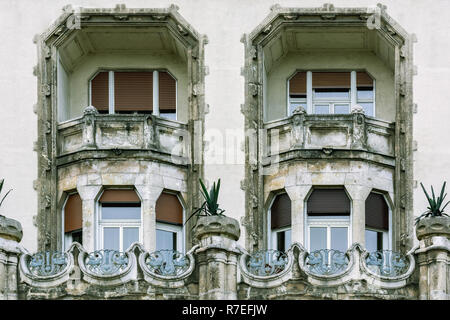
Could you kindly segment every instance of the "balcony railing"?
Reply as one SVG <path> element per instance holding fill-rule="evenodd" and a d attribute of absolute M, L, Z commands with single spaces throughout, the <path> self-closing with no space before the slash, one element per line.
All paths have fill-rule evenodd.
<path fill-rule="evenodd" d="M 187 157 L 189 144 L 188 128 L 186 124 L 145 114 L 120 114 L 108 115 L 100 114 L 92 107 L 87 107 L 84 112 L 83 116 L 72 120 L 58 124 L 58 155 L 62 156 L 85 150 L 150 150 L 159 152 L 179 161 Z"/>
<path fill-rule="evenodd" d="M 307 114 L 302 110 L 285 119 L 267 122 L 264 127 L 266 130 L 265 157 L 270 157 L 287 153 L 298 150 L 322 150 L 331 152 L 334 150 L 363 151 L 390 157 L 394 157 L 394 147 L 395 125 L 392 123 L 370 117 L 366 117 L 362 111 L 358 109 L 354 109 L 352 114 L 337 114 L 329 115 Z"/>

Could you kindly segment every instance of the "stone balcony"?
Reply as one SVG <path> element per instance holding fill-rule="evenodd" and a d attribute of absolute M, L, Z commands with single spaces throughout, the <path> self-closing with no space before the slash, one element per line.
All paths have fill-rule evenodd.
<path fill-rule="evenodd" d="M 370 117 L 365 116 L 361 109 L 354 109 L 351 114 L 334 114 L 330 115 L 308 114 L 302 110 L 295 112 L 291 117 L 274 121 L 266 122 L 264 126 L 265 132 L 265 147 L 263 159 L 263 165 L 273 162 L 280 162 L 297 158 L 327 158 L 333 154 L 336 158 L 364 159 L 381 163 L 390 166 L 395 166 L 394 153 L 395 124 Z"/>
<path fill-rule="evenodd" d="M 58 164 L 63 164 L 88 157 L 103 158 L 124 153 L 129 156 L 148 157 L 167 162 L 186 165 L 187 161 L 189 144 L 188 125 L 182 123 L 146 114 L 100 114 L 92 107 L 87 107 L 84 112 L 83 116 L 58 124 L 57 143 Z"/>

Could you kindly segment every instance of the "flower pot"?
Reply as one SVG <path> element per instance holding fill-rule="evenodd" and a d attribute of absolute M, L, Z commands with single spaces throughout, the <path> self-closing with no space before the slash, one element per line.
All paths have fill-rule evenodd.
<path fill-rule="evenodd" d="M 215 215 L 217 216 L 200 216 L 197 221 L 196 225 L 193 232 L 193 236 L 200 241 L 205 238 L 216 235 L 217 236 L 221 236 L 235 241 L 239 239 L 240 235 L 240 231 L 239 222 L 235 219 L 225 216 Z"/>
<path fill-rule="evenodd" d="M 8 218 L 2 215 L 0 215 L 0 238 L 2 238 L 15 241 L 20 242 L 23 236 L 23 233 L 21 224 L 17 221 L 13 219 Z"/>
<path fill-rule="evenodd" d="M 419 221 L 416 226 L 416 235 L 419 240 L 429 237 L 434 236 L 441 236 L 445 237 L 450 238 L 450 217 L 442 216 L 437 217 L 432 217 L 424 218 Z"/>

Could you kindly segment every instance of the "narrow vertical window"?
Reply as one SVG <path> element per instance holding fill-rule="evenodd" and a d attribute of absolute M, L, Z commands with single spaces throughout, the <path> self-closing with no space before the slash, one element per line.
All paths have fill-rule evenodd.
<path fill-rule="evenodd" d="M 270 219 L 272 244 L 272 248 L 281 251 L 285 252 L 290 248 L 291 244 L 291 201 L 289 197 L 286 193 L 284 193 L 276 196 L 272 204 L 270 211 Z"/>
<path fill-rule="evenodd" d="M 72 243 L 75 242 L 82 244 L 82 201 L 78 193 L 75 193 L 68 196 L 67 200 L 64 207 L 64 249 L 67 250 Z"/>
<path fill-rule="evenodd" d="M 344 252 L 348 249 L 349 242 L 350 212 L 350 201 L 344 189 L 341 188 L 337 189 L 314 189 L 307 201 L 307 239 L 308 247 L 310 252 L 323 249 L 332 249 Z"/>
<path fill-rule="evenodd" d="M 366 250 L 370 252 L 381 250 L 387 250 L 390 248 L 389 237 L 389 208 L 383 195 L 377 193 L 371 192 L 365 202 L 365 224 L 366 228 L 365 235 L 365 242 Z"/>
<path fill-rule="evenodd" d="M 365 115 L 375 117 L 374 110 L 374 80 L 365 72 L 357 72 L 357 103 L 363 107 Z"/>
<path fill-rule="evenodd" d="M 307 79 L 306 72 L 297 72 L 289 81 L 289 115 L 292 115 L 295 109 L 300 106 L 307 110 Z"/>
<path fill-rule="evenodd" d="M 140 200 L 134 190 L 120 189 L 112 189 L 110 190 L 105 190 L 99 200 L 100 211 L 99 220 L 99 229 L 101 243 L 100 247 L 104 249 L 109 249 L 121 251 L 127 250 L 132 243 L 141 241 L 141 205 Z"/>
<path fill-rule="evenodd" d="M 99 72 L 91 81 L 91 105 L 95 107 L 101 113 L 109 113 L 109 72 Z"/>
<path fill-rule="evenodd" d="M 182 238 L 183 208 L 177 195 L 169 193 L 163 192 L 158 199 L 156 203 L 156 250 L 163 250 L 165 249 L 183 252 Z"/>
<path fill-rule="evenodd" d="M 159 100 L 160 116 L 172 120 L 176 120 L 176 82 L 174 78 L 167 72 L 158 72 L 159 78 Z"/>

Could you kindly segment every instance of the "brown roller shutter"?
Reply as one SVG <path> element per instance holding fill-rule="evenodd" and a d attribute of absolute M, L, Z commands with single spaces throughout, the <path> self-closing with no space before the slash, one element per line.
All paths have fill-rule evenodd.
<path fill-rule="evenodd" d="M 279 195 L 277 195 L 272 205 L 271 210 L 271 229 L 276 229 L 289 226 L 291 225 L 291 201 L 288 195 L 286 193 Z"/>
<path fill-rule="evenodd" d="M 389 228 L 389 211 L 388 206 L 383 196 L 383 195 L 375 193 L 371 193 L 366 200 L 365 205 L 365 221 L 366 227 L 381 230 L 387 231 Z"/>
<path fill-rule="evenodd" d="M 306 72 L 297 72 L 289 81 L 289 94 L 292 95 L 298 95 L 302 94 L 306 95 L 306 80 L 307 82 L 306 76 Z"/>
<path fill-rule="evenodd" d="M 314 216 L 333 215 L 350 215 L 350 201 L 345 193 L 344 189 L 315 189 L 312 193 L 308 200 L 307 205 L 307 209 L 308 215 Z"/>
<path fill-rule="evenodd" d="M 158 72 L 159 76 L 159 106 L 160 110 L 171 110 L 176 111 L 176 82 L 174 78 L 170 74 L 166 72 Z"/>
<path fill-rule="evenodd" d="M 350 88 L 350 72 L 312 72 L 312 84 L 313 88 Z"/>
<path fill-rule="evenodd" d="M 119 112 L 148 111 L 152 111 L 153 101 L 153 72 L 114 72 L 114 95 L 115 111 Z"/>
<path fill-rule="evenodd" d="M 156 203 L 156 220 L 159 222 L 165 222 L 180 225 L 183 223 L 183 209 L 179 200 L 177 196 L 173 194 L 166 193 L 162 193 L 158 199 Z"/>
<path fill-rule="evenodd" d="M 373 85 L 373 79 L 365 72 L 357 72 L 357 87 L 372 87 Z"/>
<path fill-rule="evenodd" d="M 108 72 L 99 72 L 91 81 L 91 104 L 95 107 L 100 111 L 109 111 L 109 76 Z"/>
<path fill-rule="evenodd" d="M 99 202 L 104 203 L 135 203 L 140 202 L 140 200 L 134 190 L 126 189 L 112 189 L 108 190 L 105 190 L 99 200 Z"/>
<path fill-rule="evenodd" d="M 69 232 L 83 228 L 82 227 L 82 201 L 78 193 L 69 196 L 66 202 L 64 209 L 64 232 Z"/>

